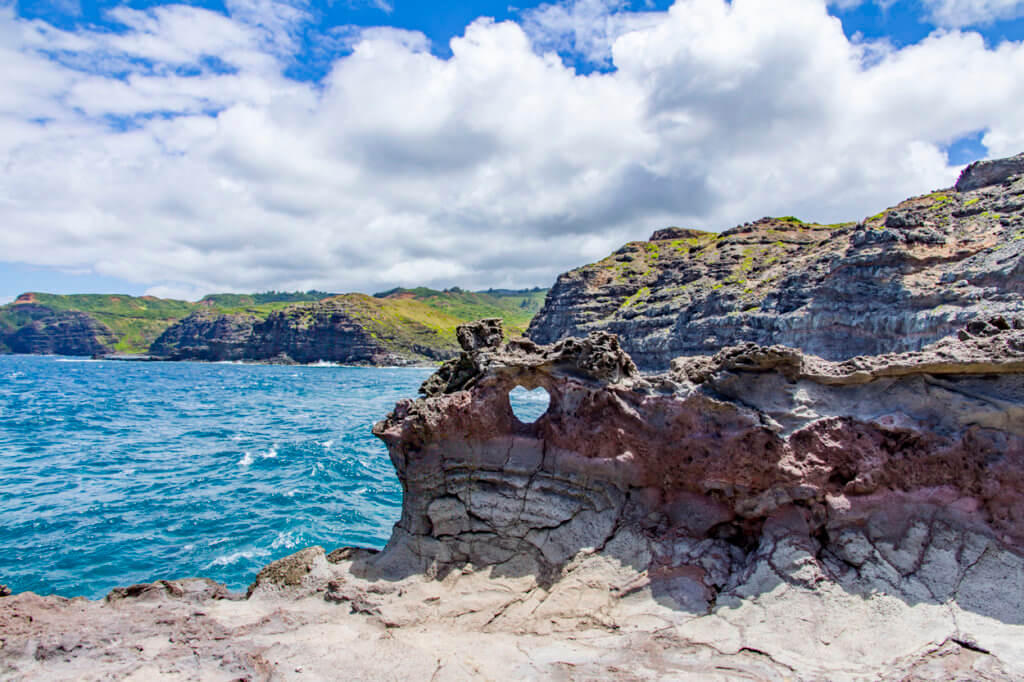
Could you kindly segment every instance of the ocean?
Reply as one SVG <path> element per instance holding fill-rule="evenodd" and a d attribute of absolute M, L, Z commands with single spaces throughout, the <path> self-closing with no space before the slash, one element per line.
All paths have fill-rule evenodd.
<path fill-rule="evenodd" d="M 114 587 L 163 578 L 206 576 L 237 590 L 244 589 L 263 565 L 309 545 L 383 547 L 400 512 L 401 490 L 384 446 L 369 430 L 402 397 L 413 397 L 431 369 L 183 363 L 140 363 L 37 356 L 0 356 L 0 582 L 17 591 L 100 598 Z M 536 397 L 515 392 L 512 405 L 527 418 L 538 416 L 547 406 Z"/>

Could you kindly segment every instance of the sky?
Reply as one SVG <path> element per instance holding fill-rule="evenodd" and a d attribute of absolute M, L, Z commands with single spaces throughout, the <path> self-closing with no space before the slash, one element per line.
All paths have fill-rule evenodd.
<path fill-rule="evenodd" d="M 913 195 L 952 185 L 964 163 L 1024 152 L 1024 0 L 567 0 L 556 2 L 361 0 L 202 0 L 198 2 L 53 0 L 0 0 L 0 282 L 0 303 L 26 291 L 146 294 L 191 299 L 213 292 L 281 290 L 378 291 L 400 286 L 483 288 L 549 286 L 559 273 L 601 257 L 668 224 L 718 231 L 766 215 L 792 215 L 823 222 L 857 220 Z"/>

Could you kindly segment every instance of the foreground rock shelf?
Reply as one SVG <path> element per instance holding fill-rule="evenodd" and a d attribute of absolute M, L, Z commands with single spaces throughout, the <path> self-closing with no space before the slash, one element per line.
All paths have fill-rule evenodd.
<path fill-rule="evenodd" d="M 446 364 L 423 385 L 424 399 L 403 401 L 374 430 L 387 444 L 404 489 L 402 517 L 384 551 L 310 548 L 266 567 L 244 597 L 206 580 L 165 581 L 116 590 L 102 602 L 21 594 L 0 599 L 0 678 L 149 679 L 160 674 L 189 679 L 519 679 L 523 678 L 868 679 L 1020 679 L 1024 674 L 1024 319 L 984 319 L 920 352 L 829 362 L 782 347 L 738 346 L 709 357 L 677 358 L 665 375 L 642 376 L 613 336 L 600 333 L 543 347 L 521 339 L 502 344 L 501 324 L 493 320 L 459 328 L 463 356 Z M 514 386 L 547 389 L 552 405 L 534 424 L 517 421 L 507 397 Z"/>

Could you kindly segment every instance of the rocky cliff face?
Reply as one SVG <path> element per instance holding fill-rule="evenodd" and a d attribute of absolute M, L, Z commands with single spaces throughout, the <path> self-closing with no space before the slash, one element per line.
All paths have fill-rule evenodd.
<path fill-rule="evenodd" d="M 19 595 L 0 598 L 0 675 L 11 678 L 150 677 L 166 674 L 198 679 L 273 679 L 346 677 L 381 679 L 566 679 L 973 680 L 1022 679 L 1024 665 L 1024 319 L 994 317 L 919 351 L 833 363 L 782 346 L 738 345 L 710 357 L 679 358 L 666 374 L 642 376 L 614 336 L 598 333 L 544 347 L 522 339 L 505 343 L 498 320 L 462 327 L 458 335 L 464 351 L 423 384 L 423 399 L 402 401 L 374 430 L 386 443 L 403 487 L 403 512 L 384 551 L 309 548 L 265 567 L 243 598 L 203 579 L 164 581 L 114 590 L 103 603 Z M 511 411 L 507 393 L 515 386 L 548 390 L 550 409 L 533 424 L 521 423 Z"/>
<path fill-rule="evenodd" d="M 404 489 L 403 514 L 377 566 L 410 566 L 442 577 L 467 565 L 536 578 L 539 587 L 494 617 L 520 624 L 541 613 L 620 625 L 639 610 L 665 624 L 682 645 L 696 641 L 761 652 L 803 677 L 832 679 L 880 670 L 948 641 L 985 653 L 1023 674 L 1024 590 L 1024 318 L 983 321 L 920 351 L 833 363 L 785 347 L 748 345 L 725 349 L 713 357 L 679 358 L 667 374 L 642 377 L 615 337 L 600 332 L 544 347 L 522 339 L 501 346 L 492 328 L 483 325 L 461 339 L 467 352 L 423 385 L 424 399 L 404 402 L 374 430 L 387 443 Z M 547 413 L 531 425 L 516 420 L 507 397 L 514 386 L 545 388 L 552 398 Z"/>
<path fill-rule="evenodd" d="M 334 300 L 298 305 L 270 314 L 264 321 L 252 314 L 221 314 L 206 312 L 194 313 L 168 328 L 149 349 L 153 355 L 175 360 L 189 359 L 214 361 L 233 360 L 267 360 L 278 359 L 303 363 L 322 361 L 382 365 L 407 364 L 411 359 L 394 355 L 361 324 L 350 316 L 344 306 Z M 432 349 L 424 347 L 424 354 L 431 353 Z"/>
<path fill-rule="evenodd" d="M 149 350 L 152 355 L 176 360 L 191 359 L 214 361 L 243 360 L 253 332 L 253 327 L 259 321 L 256 316 L 248 314 L 231 315 L 205 311 L 201 311 L 189 315 L 171 326 L 156 339 Z"/>
<path fill-rule="evenodd" d="M 65 355 L 88 355 L 111 353 L 117 336 L 107 327 L 87 314 L 73 311 L 58 311 L 32 303 L 22 303 L 17 306 L 17 316 L 21 324 L 16 329 L 0 330 L 0 348 L 12 353 L 50 354 Z"/>
<path fill-rule="evenodd" d="M 835 225 L 805 224 L 793 218 L 767 218 L 717 234 L 672 228 L 655 232 L 649 241 L 630 243 L 606 259 L 560 276 L 527 334 L 539 344 L 600 330 L 615 333 L 642 370 L 665 370 L 676 355 L 712 354 L 722 347 L 743 342 L 787 345 L 832 360 L 884 353 L 916 350 L 949 334 L 977 316 L 1024 312 L 1024 160 L 1023 156 L 971 165 L 962 175 L 956 187 L 909 200 L 863 222 Z"/>

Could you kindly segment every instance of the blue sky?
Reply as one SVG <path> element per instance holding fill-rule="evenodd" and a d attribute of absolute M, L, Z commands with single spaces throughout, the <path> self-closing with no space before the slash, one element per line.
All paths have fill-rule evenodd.
<path fill-rule="evenodd" d="M 797 214 L 819 220 L 857 219 L 912 194 L 951 184 L 961 166 L 974 159 L 1024 151 L 1024 131 L 1016 113 L 1024 108 L 1024 0 L 789 0 L 767 3 L 756 0 L 568 0 L 558 3 L 252 0 L 192 3 L 31 0 L 0 3 L 0 129 L 0 302 L 27 290 L 129 293 L 192 297 L 220 290 L 309 289 L 377 291 L 399 285 L 483 287 L 548 285 L 561 272 L 670 223 L 718 230 L 766 214 Z"/>

